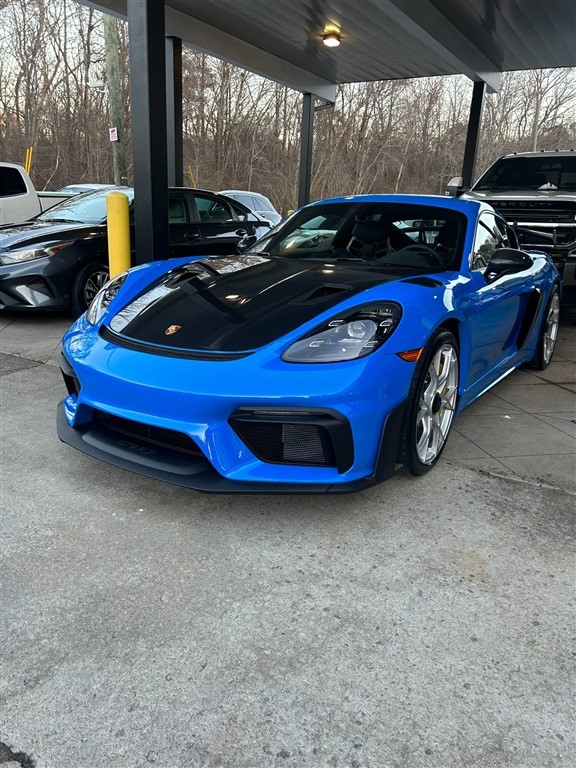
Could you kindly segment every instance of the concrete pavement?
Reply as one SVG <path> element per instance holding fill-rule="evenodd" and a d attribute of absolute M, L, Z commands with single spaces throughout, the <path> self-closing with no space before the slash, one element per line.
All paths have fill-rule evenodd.
<path fill-rule="evenodd" d="M 422 479 L 400 474 L 380 486 L 349 497 L 208 497 L 128 473 L 74 452 L 57 440 L 54 408 L 65 392 L 57 366 L 59 337 L 69 322 L 64 318 L 0 317 L 2 437 L 2 518 L 0 739 L 21 762 L 41 768 L 129 768 L 264 767 L 401 768 L 565 768 L 576 752 L 572 721 L 574 660 L 570 648 L 574 622 L 573 520 L 575 484 L 576 325 L 563 325 L 554 361 L 545 373 L 515 372 L 459 417 L 441 463 Z"/>

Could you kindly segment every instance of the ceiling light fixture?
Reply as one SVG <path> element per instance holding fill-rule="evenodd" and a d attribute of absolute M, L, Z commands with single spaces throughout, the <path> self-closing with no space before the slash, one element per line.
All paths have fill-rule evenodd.
<path fill-rule="evenodd" d="M 325 46 L 332 47 L 336 47 L 340 45 L 341 40 L 340 31 L 336 29 L 325 29 L 323 36 L 323 42 Z"/>

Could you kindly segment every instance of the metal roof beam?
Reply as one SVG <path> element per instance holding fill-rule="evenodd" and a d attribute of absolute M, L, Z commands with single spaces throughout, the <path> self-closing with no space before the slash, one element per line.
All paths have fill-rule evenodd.
<path fill-rule="evenodd" d="M 336 97 L 336 85 L 331 82 L 293 64 L 214 27 L 196 18 L 166 5 L 166 33 L 172 35 L 178 35 L 187 44 L 196 49 L 217 57 L 303 93 L 310 93 L 320 98 L 333 102 Z"/>
<path fill-rule="evenodd" d="M 373 4 L 430 51 L 475 82 L 485 82 L 488 88 L 488 92 L 493 93 L 499 90 L 502 72 L 461 31 L 428 0 L 372 0 Z"/>
<path fill-rule="evenodd" d="M 165 27 L 166 35 L 180 38 L 187 45 L 303 93 L 310 93 L 319 98 L 332 102 L 336 99 L 336 84 L 257 47 L 166 4 L 165 9 Z M 139 2 L 139 0 L 77 0 L 83 4 L 124 19 L 127 19 L 127 2 Z"/>

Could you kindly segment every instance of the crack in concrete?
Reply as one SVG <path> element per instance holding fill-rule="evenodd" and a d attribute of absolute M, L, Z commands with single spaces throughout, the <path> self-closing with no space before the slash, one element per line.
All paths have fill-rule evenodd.
<path fill-rule="evenodd" d="M 35 768 L 35 762 L 30 756 L 23 752 L 14 752 L 8 745 L 1 741 L 0 742 L 0 764 L 17 763 L 23 768 Z"/>
<path fill-rule="evenodd" d="M 557 491 L 564 493 L 570 496 L 575 496 L 576 492 L 571 490 L 536 480 L 531 480 L 520 476 L 516 477 L 509 476 L 495 472 L 491 470 L 478 469 L 472 471 L 477 471 L 478 473 L 488 477 L 492 477 L 513 482 L 511 483 L 523 484 L 538 488 Z"/>

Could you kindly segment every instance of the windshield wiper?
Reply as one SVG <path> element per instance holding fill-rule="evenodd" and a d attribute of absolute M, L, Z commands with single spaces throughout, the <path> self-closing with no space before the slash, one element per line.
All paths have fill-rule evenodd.
<path fill-rule="evenodd" d="M 67 223 L 87 223 L 80 220 L 77 220 L 65 218 L 41 218 L 43 219 L 38 219 L 44 222 Z"/>

